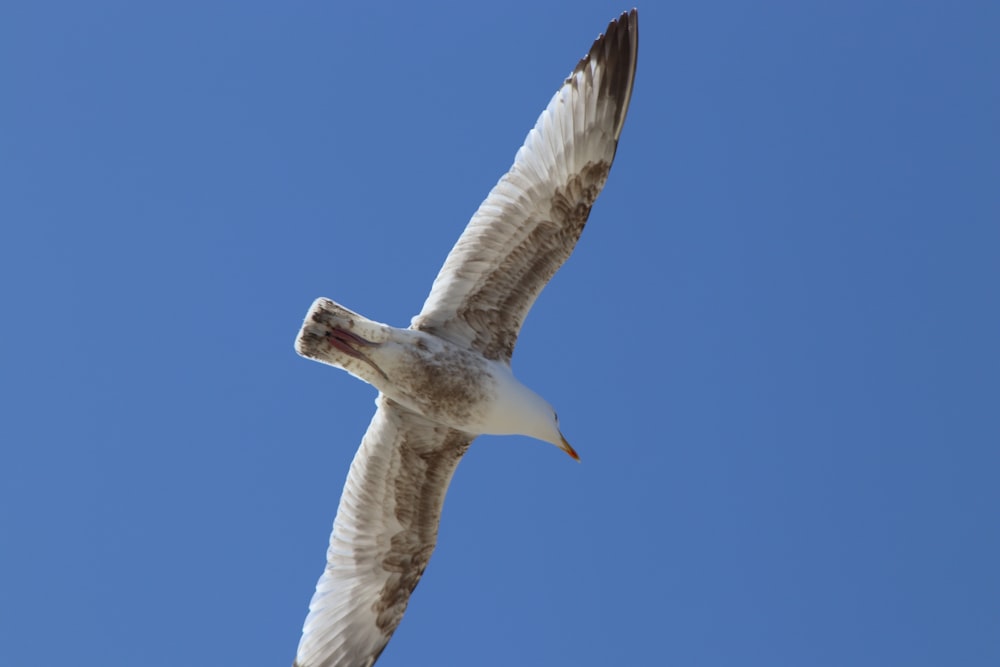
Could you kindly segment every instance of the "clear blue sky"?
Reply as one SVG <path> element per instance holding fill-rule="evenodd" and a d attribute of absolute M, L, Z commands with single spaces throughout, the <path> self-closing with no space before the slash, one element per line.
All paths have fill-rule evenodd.
<path fill-rule="evenodd" d="M 1000 4 L 869 1 L 641 4 L 639 70 L 630 114 L 610 178 L 575 254 L 535 305 L 513 358 L 518 375 L 554 404 L 582 466 L 550 446 L 520 438 L 481 438 L 461 463 L 446 503 L 438 548 L 380 665 L 918 666 L 1000 664 L 1000 39 Z M 374 390 L 345 374 L 295 356 L 292 342 L 311 300 L 326 295 L 377 320 L 406 326 L 472 212 L 509 163 L 536 116 L 599 31 L 628 5 L 605 2 L 406 3 L 96 2 L 7 3 L 0 12 L 0 275 L 3 331 L 0 355 L 0 665 L 151 666 L 290 665 L 351 457 L 372 414 Z"/>

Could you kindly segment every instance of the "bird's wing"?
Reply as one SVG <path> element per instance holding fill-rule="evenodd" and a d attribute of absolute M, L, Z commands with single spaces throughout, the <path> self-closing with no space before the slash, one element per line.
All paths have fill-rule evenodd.
<path fill-rule="evenodd" d="M 420 313 L 413 318 L 412 327 L 476 349 L 490 359 L 509 361 L 523 320 L 543 287 L 571 254 L 610 170 L 630 100 L 636 66 L 638 37 L 637 13 L 634 9 L 611 23 L 559 89 L 528 135 L 513 164 L 478 209 L 447 258 Z"/>
<path fill-rule="evenodd" d="M 339 505 L 327 555 L 327 563 L 310 604 L 294 667 L 352 667 L 373 665 L 402 618 L 410 596 L 425 569 L 435 545 L 443 501 L 453 473 L 474 436 L 438 425 L 380 395 L 377 400 L 378 408 L 353 460 Z"/>

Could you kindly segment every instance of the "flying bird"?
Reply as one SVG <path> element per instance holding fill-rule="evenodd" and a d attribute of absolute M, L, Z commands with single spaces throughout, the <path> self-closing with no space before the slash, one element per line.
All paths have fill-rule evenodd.
<path fill-rule="evenodd" d="M 516 155 L 514 163 L 481 204 L 444 263 L 419 314 L 405 330 L 374 322 L 325 298 L 314 301 L 294 344 L 299 355 L 341 368 L 379 389 L 376 411 L 349 470 L 334 523 L 325 567 L 312 598 L 293 667 L 371 667 L 386 647 L 434 550 L 443 501 L 456 465 L 479 434 L 521 434 L 552 443 L 577 460 L 577 454 L 562 435 L 555 411 L 546 401 L 515 378 L 509 365 L 522 322 L 541 290 L 571 254 L 608 175 L 629 106 L 636 67 L 638 39 L 637 12 L 633 9 L 610 23 L 552 98 Z"/>

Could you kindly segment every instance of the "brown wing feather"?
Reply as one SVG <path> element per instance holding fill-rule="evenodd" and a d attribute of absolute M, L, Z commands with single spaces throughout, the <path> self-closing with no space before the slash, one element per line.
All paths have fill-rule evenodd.
<path fill-rule="evenodd" d="M 637 14 L 634 9 L 610 24 L 560 88 L 529 134 L 511 169 L 484 200 L 445 262 L 419 315 L 414 318 L 412 326 L 461 344 L 471 345 L 489 358 L 509 361 L 524 319 L 541 290 L 570 255 L 584 227 L 592 206 L 607 178 L 630 101 L 637 58 Z"/>
<path fill-rule="evenodd" d="M 352 464 L 340 502 L 327 556 L 327 565 L 313 596 L 295 661 L 296 667 L 330 667 L 346 665 L 371 665 L 385 647 L 399 623 L 434 550 L 442 506 L 452 475 L 474 436 L 436 424 L 380 395 L 378 408 Z"/>

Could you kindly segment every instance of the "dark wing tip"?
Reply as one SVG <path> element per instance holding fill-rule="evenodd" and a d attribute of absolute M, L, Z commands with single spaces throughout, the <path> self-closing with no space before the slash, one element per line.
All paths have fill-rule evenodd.
<path fill-rule="evenodd" d="M 616 141 L 621 133 L 631 98 L 637 62 L 638 38 L 638 10 L 634 8 L 630 11 L 622 13 L 618 18 L 610 22 L 605 32 L 598 36 L 587 55 L 579 61 L 570 78 L 592 65 L 604 71 L 600 83 L 600 94 L 615 100 L 619 109 L 614 135 Z"/>

